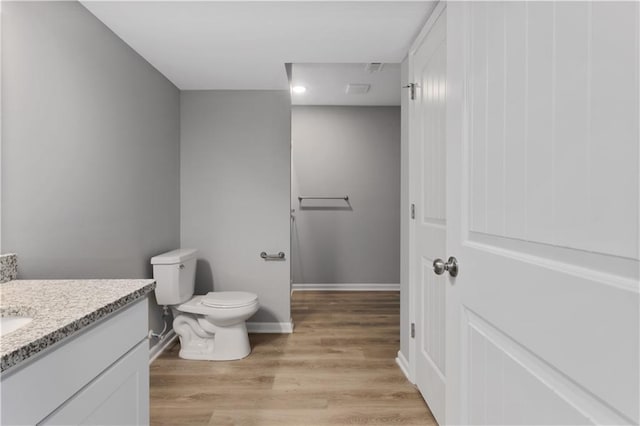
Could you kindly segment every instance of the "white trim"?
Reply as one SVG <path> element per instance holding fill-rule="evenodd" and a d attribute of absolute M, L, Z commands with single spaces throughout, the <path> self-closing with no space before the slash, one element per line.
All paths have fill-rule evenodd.
<path fill-rule="evenodd" d="M 292 286 L 292 291 L 400 291 L 400 283 L 294 283 Z"/>
<path fill-rule="evenodd" d="M 403 220 L 408 221 L 408 249 L 406 254 L 408 257 L 408 269 L 406 291 L 408 292 L 408 296 L 409 324 L 402 323 L 400 328 L 407 327 L 416 322 L 415 305 L 414 299 L 416 295 L 416 289 L 414 269 L 415 269 L 415 219 L 411 219 L 410 216 L 405 216 Z M 406 154 L 408 158 L 406 163 L 408 168 L 408 203 L 415 204 L 417 199 L 415 185 L 415 179 L 411 177 L 414 169 L 412 155 L 415 151 L 415 131 L 413 128 L 413 123 L 415 119 L 414 105 L 408 96 L 407 105 L 406 129 L 407 137 L 407 149 Z M 409 351 L 410 357 L 408 365 L 408 377 L 415 377 L 415 358 L 416 348 L 415 339 L 411 336 L 409 330 Z M 412 48 L 407 55 L 407 82 L 414 82 L 414 52 Z M 415 44 L 421 37 L 423 29 L 414 43 Z M 435 8 L 431 14 L 435 14 Z M 401 303 L 403 298 L 400 297 Z"/>
<path fill-rule="evenodd" d="M 416 275 L 414 271 L 416 269 L 415 252 L 415 221 L 405 217 L 405 220 L 409 221 L 409 248 L 408 252 L 409 260 L 408 288 L 409 296 L 409 323 L 417 323 L 418 315 L 417 302 L 418 288 L 418 284 Z M 409 82 L 415 82 L 414 69 L 414 57 L 415 53 L 424 41 L 440 17 L 446 9 L 447 5 L 447 1 L 438 1 L 422 29 L 412 43 L 407 55 L 408 59 L 407 69 Z M 408 143 L 409 191 L 409 203 L 414 203 L 418 196 L 415 181 L 412 177 L 414 166 L 411 160 L 412 156 L 416 151 L 416 138 L 414 129 L 412 127 L 415 120 L 415 113 L 413 105 L 409 99 L 408 104 L 407 127 Z M 418 349 L 415 338 L 409 338 L 409 349 L 410 359 L 408 363 L 408 377 L 416 378 L 416 360 Z"/>
<path fill-rule="evenodd" d="M 407 298 L 409 305 L 409 324 L 401 324 L 401 327 L 410 327 L 410 324 L 416 323 L 416 303 L 413 299 L 417 296 L 415 270 L 415 220 L 405 216 L 404 220 L 408 220 L 408 231 L 409 235 L 408 248 L 408 281 L 407 290 L 409 294 Z M 409 203 L 413 204 L 417 203 L 416 185 L 415 180 L 412 176 L 415 168 L 414 161 L 411 156 L 416 152 L 415 143 L 415 129 L 413 128 L 415 120 L 415 104 L 409 98 L 407 109 L 407 117 L 406 122 L 408 139 L 407 154 L 408 158 L 407 167 L 409 168 L 408 175 L 408 189 Z M 431 14 L 429 19 L 412 45 L 408 54 L 407 73 L 409 82 L 415 82 L 414 75 L 414 57 L 415 49 L 413 45 L 421 42 L 424 37 L 425 28 L 432 27 L 431 18 L 436 12 L 436 8 Z M 409 337 L 409 377 L 416 377 L 416 372 L 415 359 L 416 349 L 415 338 Z"/>
<path fill-rule="evenodd" d="M 286 322 L 246 322 L 247 329 L 249 333 L 275 333 L 288 334 L 293 332 L 294 325 L 292 320 Z"/>
<path fill-rule="evenodd" d="M 400 369 L 403 373 L 410 383 L 415 384 L 414 380 L 413 379 L 409 373 L 409 362 L 401 351 L 398 351 L 397 356 L 395 360 Z"/>
<path fill-rule="evenodd" d="M 435 23 L 442 13 L 446 8 L 446 1 L 438 1 L 438 2 L 430 14 L 422 29 L 416 37 L 411 46 L 408 52 L 408 56 L 411 57 L 419 47 L 427 36 L 433 27 Z"/>
<path fill-rule="evenodd" d="M 177 335 L 173 329 L 170 329 L 167 333 L 163 339 L 150 348 L 149 359 L 149 365 L 159 356 L 177 339 Z"/>

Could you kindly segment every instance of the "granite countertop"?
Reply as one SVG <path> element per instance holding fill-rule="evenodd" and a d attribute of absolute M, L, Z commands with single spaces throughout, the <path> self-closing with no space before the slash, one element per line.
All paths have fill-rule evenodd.
<path fill-rule="evenodd" d="M 4 371 L 35 355 L 56 343 L 103 318 L 113 312 L 145 296 L 155 288 L 155 281 L 150 279 L 136 280 L 120 279 L 116 280 L 14 280 L 0 284 L 0 316 L 19 315 L 28 316 L 34 319 L 30 323 L 0 338 L 0 371 Z"/>

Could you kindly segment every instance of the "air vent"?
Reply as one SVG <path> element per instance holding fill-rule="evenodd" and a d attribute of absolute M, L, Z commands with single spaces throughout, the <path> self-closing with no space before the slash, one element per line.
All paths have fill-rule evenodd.
<path fill-rule="evenodd" d="M 367 84 L 357 84 L 351 83 L 346 86 L 346 94 L 366 94 L 369 90 L 371 85 Z"/>
<path fill-rule="evenodd" d="M 382 71 L 384 64 L 379 62 L 373 62 L 365 65 L 365 70 L 369 73 L 373 73 Z"/>

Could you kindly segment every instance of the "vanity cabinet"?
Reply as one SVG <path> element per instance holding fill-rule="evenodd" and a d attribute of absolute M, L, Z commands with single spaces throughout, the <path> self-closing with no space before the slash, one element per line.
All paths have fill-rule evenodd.
<path fill-rule="evenodd" d="M 149 355 L 147 335 L 148 329 L 148 303 L 145 297 L 64 339 L 42 353 L 3 373 L 1 380 L 0 395 L 1 400 L 0 417 L 2 425 L 34 424 L 51 425 L 89 424 L 96 425 L 143 425 L 149 423 Z"/>
<path fill-rule="evenodd" d="M 142 342 L 131 351 L 120 359 L 53 413 L 41 422 L 42 425 L 143 425 L 148 423 L 148 366 L 149 352 L 147 342 Z"/>

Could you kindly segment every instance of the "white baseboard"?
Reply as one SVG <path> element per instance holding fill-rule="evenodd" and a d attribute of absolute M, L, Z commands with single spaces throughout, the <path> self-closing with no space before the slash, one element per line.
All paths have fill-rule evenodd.
<path fill-rule="evenodd" d="M 288 322 L 247 322 L 247 329 L 249 333 L 275 333 L 288 334 L 293 332 L 293 321 L 291 320 Z"/>
<path fill-rule="evenodd" d="M 410 381 L 408 382 L 414 383 L 414 382 L 410 376 L 409 371 L 409 362 L 401 351 L 398 351 L 397 357 L 396 358 L 396 362 L 400 369 L 408 380 Z"/>
<path fill-rule="evenodd" d="M 167 333 L 163 339 L 150 348 L 150 354 L 149 365 L 170 346 L 178 337 L 174 330 L 172 329 L 167 332 Z"/>
<path fill-rule="evenodd" d="M 400 291 L 400 283 L 294 283 L 292 286 L 292 291 Z"/>

